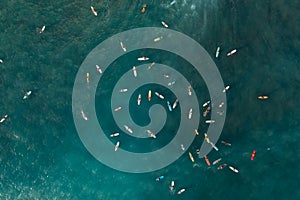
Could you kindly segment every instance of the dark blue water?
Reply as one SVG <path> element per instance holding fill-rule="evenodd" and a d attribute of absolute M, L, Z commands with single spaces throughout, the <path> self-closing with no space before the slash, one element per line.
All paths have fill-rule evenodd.
<path fill-rule="evenodd" d="M 207 199 L 299 199 L 299 160 L 300 120 L 298 100 L 300 85 L 299 60 L 300 48 L 300 2 L 295 0 L 286 1 L 280 0 L 249 1 L 235 0 L 214 1 L 178 0 L 173 6 L 169 6 L 171 1 L 92 1 L 67 0 L 54 2 L 50 1 L 22 0 L 15 1 L 1 0 L 0 5 L 0 57 L 3 61 L 0 65 L 0 116 L 9 115 L 8 119 L 0 125 L 0 163 L 0 199 Z M 80 140 L 74 125 L 72 113 L 72 89 L 77 71 L 88 53 L 102 41 L 117 33 L 134 28 L 150 26 L 161 27 L 161 20 L 167 21 L 170 28 L 186 34 L 200 43 L 213 58 L 217 46 L 222 46 L 220 58 L 215 61 L 225 84 L 232 86 L 227 94 L 227 113 L 226 122 L 218 144 L 219 152 L 213 151 L 208 155 L 211 161 L 221 157 L 223 161 L 237 167 L 241 173 L 235 174 L 227 169 L 218 172 L 215 166 L 208 168 L 204 160 L 196 158 L 196 168 L 190 161 L 187 153 L 171 165 L 158 171 L 144 174 L 130 174 L 117 171 L 102 164 L 89 154 Z M 189 77 L 193 86 L 207 98 L 208 94 L 201 77 L 197 76 L 188 68 L 184 74 Z M 168 187 L 171 180 L 175 180 L 176 190 L 182 187 L 187 189 L 183 195 L 172 194 Z M 239 51 L 231 57 L 226 57 L 226 53 L 235 47 Z M 32 90 L 32 94 L 25 102 L 22 98 L 26 90 Z M 268 95 L 269 99 L 265 101 L 258 101 L 257 95 Z M 94 16 L 90 9 L 91 4 L 98 10 L 98 17 Z M 254 161 L 249 161 L 253 149 L 258 150 Z M 232 143 L 231 147 L 221 145 L 221 139 Z M 140 11 L 145 2 L 148 8 L 143 15 Z M 123 73 L 121 69 L 111 77 L 121 77 Z M 162 174 L 166 178 L 159 182 L 154 179 Z M 39 29 L 46 24 L 46 30 L 39 35 Z M 166 60 L 164 64 L 172 65 L 172 60 Z M 195 151 L 197 145 L 193 144 L 190 151 Z M 170 131 L 177 127 L 169 125 Z M 103 105 L 109 111 L 110 105 Z M 111 79 L 111 84 L 117 80 Z"/>

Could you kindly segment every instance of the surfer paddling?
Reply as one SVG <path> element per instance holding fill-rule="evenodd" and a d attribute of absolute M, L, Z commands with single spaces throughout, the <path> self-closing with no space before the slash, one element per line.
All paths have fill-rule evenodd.
<path fill-rule="evenodd" d="M 8 115 L 5 115 L 5 116 L 1 118 L 0 123 L 3 123 L 8 117 Z"/>
<path fill-rule="evenodd" d="M 120 145 L 120 142 L 118 141 L 115 146 L 115 149 L 113 150 L 117 151 Z"/>
<path fill-rule="evenodd" d="M 90 7 L 92 12 L 95 16 L 97 16 L 97 12 L 93 6 Z"/>
<path fill-rule="evenodd" d="M 170 27 L 163 21 L 161 21 L 161 24 L 166 28 Z"/>
<path fill-rule="evenodd" d="M 220 47 L 217 47 L 216 54 L 215 52 L 215 57 L 218 58 L 220 53 Z"/>
<path fill-rule="evenodd" d="M 141 94 L 139 94 L 137 100 L 137 104 L 140 105 L 141 101 Z"/>
<path fill-rule="evenodd" d="M 32 91 L 28 90 L 30 91 L 27 91 L 23 97 L 23 99 L 26 99 L 31 95 Z"/>
<path fill-rule="evenodd" d="M 192 154 L 190 153 L 192 152 L 189 152 L 189 156 L 190 160 L 194 163 L 194 158 Z"/>
<path fill-rule="evenodd" d="M 137 71 L 135 65 L 132 69 L 134 77 L 137 77 Z"/>
<path fill-rule="evenodd" d="M 156 135 L 152 132 L 150 130 L 146 130 L 147 134 L 151 137 L 155 139 L 156 137 Z"/>
<path fill-rule="evenodd" d="M 234 49 L 229 52 L 227 54 L 228 57 L 231 56 L 237 52 L 237 49 Z"/>
<path fill-rule="evenodd" d="M 99 65 L 96 65 L 96 69 L 101 75 L 103 72 Z"/>
<path fill-rule="evenodd" d="M 39 32 L 40 34 L 43 33 L 46 27 L 44 24 L 43 26 L 40 30 Z"/>

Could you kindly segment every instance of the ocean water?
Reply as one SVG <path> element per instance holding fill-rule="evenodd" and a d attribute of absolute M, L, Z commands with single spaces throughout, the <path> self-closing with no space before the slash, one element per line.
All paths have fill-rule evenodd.
<path fill-rule="evenodd" d="M 247 1 L 237 0 L 179 0 L 170 7 L 170 0 L 156 1 L 117 0 L 91 1 L 68 0 L 56 1 L 19 0 L 15 1 L 1 0 L 0 5 L 0 57 L 3 61 L 0 65 L 0 116 L 9 115 L 8 119 L 0 125 L 0 199 L 160 199 L 299 199 L 299 169 L 300 111 L 298 97 L 300 86 L 299 60 L 300 52 L 300 2 L 295 0 L 286 1 L 280 0 Z M 219 170 L 214 166 L 208 168 L 204 160 L 195 157 L 195 166 L 189 159 L 187 153 L 170 165 L 162 169 L 151 173 L 137 174 L 124 173 L 110 168 L 97 161 L 85 148 L 78 135 L 74 124 L 72 112 L 72 91 L 76 74 L 83 61 L 90 51 L 107 38 L 120 32 L 140 27 L 161 27 L 161 20 L 168 22 L 169 28 L 183 33 L 198 41 L 213 58 L 217 46 L 221 46 L 220 58 L 214 60 L 222 76 L 225 85 L 230 85 L 230 89 L 227 93 L 227 111 L 225 124 L 218 144 L 219 152 L 211 151 L 208 158 L 212 161 L 222 156 L 222 163 L 228 163 L 238 168 L 240 172 L 236 175 L 227 169 Z M 110 113 L 110 93 L 115 83 L 130 67 L 126 64 L 131 61 L 124 57 L 114 64 L 125 66 L 105 72 L 105 82 L 98 86 L 96 98 L 100 101 L 95 107 L 101 117 L 101 109 Z M 176 67 L 189 79 L 201 103 L 210 96 L 201 77 L 196 75 L 191 67 L 180 68 L 181 62 L 162 52 L 156 53 L 151 50 L 142 50 L 136 53 L 148 53 L 155 58 L 163 60 L 164 64 Z M 177 112 L 168 120 L 164 131 L 170 132 L 176 131 L 178 121 Z M 109 131 L 114 122 L 110 114 L 99 119 L 100 123 Z M 149 117 L 141 118 L 133 106 L 131 116 L 136 119 L 136 123 L 143 125 L 149 123 Z M 163 144 L 150 144 L 144 148 L 140 146 L 134 147 L 133 151 L 142 152 L 160 148 Z M 181 195 L 169 191 L 170 180 L 175 180 L 175 189 L 186 188 L 186 192 Z M 231 57 L 227 57 L 226 53 L 235 47 L 239 51 Z M 196 140 L 188 151 L 195 152 L 200 140 Z M 27 90 L 32 90 L 32 95 L 24 101 L 22 97 Z M 265 101 L 258 101 L 257 95 L 268 95 L 269 99 Z M 94 16 L 90 9 L 91 4 L 98 10 L 98 17 Z M 249 161 L 253 149 L 258 150 L 254 161 Z M 155 178 L 161 175 L 166 177 L 161 181 L 156 183 Z M 146 13 L 141 13 L 142 4 L 147 4 Z M 233 145 L 228 147 L 221 144 L 222 139 Z M 39 29 L 46 24 L 46 30 L 39 35 Z M 199 129 L 203 133 L 207 127 L 202 124 Z M 142 111 L 146 113 L 149 107 L 145 106 Z M 154 85 L 140 89 L 146 91 Z"/>

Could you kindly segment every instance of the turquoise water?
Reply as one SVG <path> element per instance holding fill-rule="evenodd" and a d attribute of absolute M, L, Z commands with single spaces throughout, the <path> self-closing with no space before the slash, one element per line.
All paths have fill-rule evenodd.
<path fill-rule="evenodd" d="M 57 2 L 25 1 L 14 1 L 2 0 L 0 4 L 0 58 L 3 62 L 0 66 L 0 115 L 9 114 L 8 119 L 0 125 L 1 140 L 0 167 L 0 199 L 194 199 L 299 199 L 299 145 L 300 136 L 298 96 L 300 85 L 299 61 L 300 33 L 299 1 L 268 0 L 262 1 L 213 1 L 179 0 L 172 6 L 168 6 L 171 1 L 92 1 L 66 0 Z M 222 47 L 220 58 L 215 60 L 225 84 L 232 86 L 227 94 L 227 117 L 221 137 L 218 143 L 219 152 L 213 151 L 208 155 L 211 161 L 221 157 L 223 161 L 237 167 L 241 171 L 237 175 L 226 169 L 218 171 L 215 166 L 207 168 L 204 160 L 196 158 L 197 167 L 190 162 L 187 153 L 171 165 L 158 171 L 144 174 L 129 174 L 114 170 L 100 163 L 88 153 L 79 138 L 74 125 L 72 113 L 72 89 L 77 71 L 88 53 L 102 41 L 117 33 L 134 28 L 150 26 L 161 27 L 160 20 L 166 21 L 170 28 L 186 34 L 200 43 L 213 58 L 217 45 Z M 105 95 L 102 104 L 104 110 L 109 110 L 109 92 L 115 82 L 127 69 L 123 68 L 106 75 L 108 81 L 99 86 L 96 97 Z M 208 98 L 207 90 L 201 78 L 196 76 L 192 69 L 186 67 L 183 73 L 188 76 L 197 93 L 200 103 Z M 169 191 L 170 180 L 175 180 L 175 189 L 186 188 L 186 192 L 179 196 Z M 172 132 L 176 129 L 176 116 L 171 116 L 164 130 Z M 176 63 L 166 55 L 157 55 L 168 65 L 176 67 Z M 100 122 L 109 128 L 114 119 L 106 117 Z M 229 58 L 224 55 L 233 48 L 238 48 L 237 54 Z M 25 101 L 21 99 L 27 90 L 32 90 L 32 95 Z M 267 101 L 257 101 L 257 95 L 270 95 Z M 91 3 L 98 11 L 97 18 L 92 14 L 90 8 Z M 253 149 L 258 150 L 254 161 L 249 160 Z M 161 144 L 150 144 L 146 150 L 159 148 Z M 222 146 L 221 139 L 232 143 L 232 147 Z M 197 140 L 189 149 L 194 152 L 200 141 Z M 148 10 L 143 15 L 140 11 L 145 2 Z M 154 179 L 162 174 L 166 178 L 159 182 Z M 143 122 L 137 114 L 137 123 L 147 123 L 147 117 Z M 45 32 L 39 35 L 39 29 L 46 24 Z M 140 152 L 146 151 L 142 147 L 133 147 Z M 202 125 L 200 129 L 203 133 L 206 127 Z M 125 59 L 119 63 L 130 62 Z"/>

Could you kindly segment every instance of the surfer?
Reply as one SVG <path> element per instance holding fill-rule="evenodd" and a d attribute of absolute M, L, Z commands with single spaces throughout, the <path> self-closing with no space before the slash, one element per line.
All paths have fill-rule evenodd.
<path fill-rule="evenodd" d="M 171 181 L 171 183 L 169 187 L 171 191 L 173 191 L 175 186 L 175 182 L 173 181 Z"/>
<path fill-rule="evenodd" d="M 163 100 L 164 98 L 164 96 L 157 92 L 155 92 L 155 95 L 161 99 Z"/>
<path fill-rule="evenodd" d="M 110 137 L 115 137 L 119 136 L 119 133 L 117 132 L 112 134 L 111 133 Z"/>
<path fill-rule="evenodd" d="M 256 150 L 253 150 L 251 156 L 251 158 L 249 159 L 254 160 L 256 154 Z"/>
<path fill-rule="evenodd" d="M 231 146 L 231 144 L 227 142 L 223 141 L 221 141 L 221 143 L 227 146 Z"/>
<path fill-rule="evenodd" d="M 171 81 L 173 82 L 170 82 L 169 81 L 168 86 L 171 86 L 175 84 L 175 81 Z"/>
<path fill-rule="evenodd" d="M 213 162 L 213 166 L 214 165 L 220 162 L 221 160 L 221 158 L 218 159 Z"/>
<path fill-rule="evenodd" d="M 209 105 L 207 108 L 203 113 L 203 117 L 206 117 L 208 113 L 209 113 L 211 109 Z"/>
<path fill-rule="evenodd" d="M 149 130 L 145 131 L 147 132 L 149 136 L 155 139 L 156 137 L 156 135 L 152 132 Z"/>
<path fill-rule="evenodd" d="M 90 80 L 90 74 L 88 73 L 86 73 L 86 83 L 89 84 Z"/>
<path fill-rule="evenodd" d="M 96 69 L 101 75 L 103 72 L 99 65 L 96 65 Z"/>
<path fill-rule="evenodd" d="M 258 99 L 263 100 L 265 100 L 269 98 L 269 97 L 265 95 L 260 95 L 262 96 L 258 96 Z"/>
<path fill-rule="evenodd" d="M 167 104 L 169 111 L 172 111 L 172 108 L 169 101 L 167 101 Z"/>
<path fill-rule="evenodd" d="M 180 189 L 177 194 L 179 195 L 186 191 L 184 188 L 182 189 Z"/>
<path fill-rule="evenodd" d="M 115 113 L 116 112 L 120 110 L 121 110 L 122 107 L 120 106 L 114 109 Z"/>
<path fill-rule="evenodd" d="M 231 166 L 229 166 L 229 169 L 234 172 L 237 173 L 239 172 L 237 169 Z"/>
<path fill-rule="evenodd" d="M 163 179 L 164 177 L 165 176 L 160 176 L 156 178 L 156 180 L 157 182 Z"/>
<path fill-rule="evenodd" d="M 211 165 L 209 160 L 207 156 L 204 156 L 205 160 L 207 165 L 210 166 Z"/>
<path fill-rule="evenodd" d="M 163 21 L 161 21 L 161 24 L 166 28 L 170 27 Z"/>
<path fill-rule="evenodd" d="M 213 120 L 207 120 L 204 122 L 210 124 L 216 122 Z"/>
<path fill-rule="evenodd" d="M 46 26 L 44 24 L 43 26 L 40 30 L 39 32 L 40 34 L 44 32 Z"/>
<path fill-rule="evenodd" d="M 121 40 L 120 44 L 123 51 L 126 52 L 127 49 L 126 48 L 122 41 Z"/>
<path fill-rule="evenodd" d="M 230 86 L 226 86 L 223 90 L 223 94 L 224 93 L 229 90 Z"/>
<path fill-rule="evenodd" d="M 97 16 L 97 12 L 94 8 L 93 6 L 90 7 L 92 12 L 95 16 Z"/>
<path fill-rule="evenodd" d="M 160 41 L 163 37 L 161 36 L 157 37 L 152 41 L 156 42 Z"/>
<path fill-rule="evenodd" d="M 141 94 L 138 95 L 137 104 L 140 105 L 141 101 Z"/>
<path fill-rule="evenodd" d="M 128 89 L 126 88 L 124 88 L 119 90 L 121 91 L 119 92 L 123 93 L 128 91 Z"/>
<path fill-rule="evenodd" d="M 181 150 L 184 151 L 185 151 L 185 148 L 183 144 L 181 144 Z"/>
<path fill-rule="evenodd" d="M 188 95 L 191 96 L 192 95 L 191 86 L 188 86 Z"/>
<path fill-rule="evenodd" d="M 223 107 L 224 103 L 225 102 L 221 102 L 221 105 L 220 103 L 219 108 Z"/>
<path fill-rule="evenodd" d="M 145 61 L 149 60 L 149 58 L 144 56 L 140 57 L 136 60 L 141 61 Z"/>
<path fill-rule="evenodd" d="M 88 119 L 86 115 L 83 111 L 84 110 L 81 110 L 81 114 L 83 119 L 87 121 Z"/>
<path fill-rule="evenodd" d="M 155 64 L 155 62 L 153 62 L 148 66 L 148 70 L 152 68 Z"/>
<path fill-rule="evenodd" d="M 231 50 L 228 54 L 227 52 L 227 56 L 231 56 L 237 52 L 237 49 L 235 49 Z"/>
<path fill-rule="evenodd" d="M 190 160 L 194 163 L 194 158 L 192 154 L 190 153 L 192 152 L 189 152 L 189 156 Z"/>
<path fill-rule="evenodd" d="M 195 129 L 195 135 L 199 135 L 199 133 L 197 129 Z"/>
<path fill-rule="evenodd" d="M 206 107 L 208 104 L 209 106 L 210 100 L 209 100 L 207 101 L 203 104 L 203 107 Z"/>
<path fill-rule="evenodd" d="M 178 103 L 178 99 L 177 98 L 173 104 L 172 108 L 175 109 Z"/>
<path fill-rule="evenodd" d="M 8 115 L 5 115 L 5 116 L 1 118 L 0 123 L 3 123 L 8 117 Z"/>
<path fill-rule="evenodd" d="M 220 170 L 224 169 L 227 165 L 228 164 L 222 164 L 220 165 L 219 165 L 217 169 Z"/>
<path fill-rule="evenodd" d="M 215 52 L 215 57 L 218 58 L 220 51 L 220 47 L 217 47 L 216 54 Z"/>
<path fill-rule="evenodd" d="M 27 91 L 23 97 L 23 99 L 26 99 L 31 95 L 32 91 L 28 90 L 30 91 Z"/>
<path fill-rule="evenodd" d="M 126 125 L 124 125 L 124 127 L 128 132 L 132 134 L 133 132 L 131 128 L 130 128 Z"/>
<path fill-rule="evenodd" d="M 135 66 L 134 65 L 132 69 L 133 71 L 134 77 L 137 77 L 137 71 Z"/>
<path fill-rule="evenodd" d="M 144 13 L 145 13 L 147 5 L 146 7 L 146 4 L 144 4 L 142 9 L 141 12 Z"/>
<path fill-rule="evenodd" d="M 192 117 L 192 108 L 190 108 L 188 115 L 188 119 L 191 119 Z"/>
<path fill-rule="evenodd" d="M 151 101 L 152 91 L 150 89 L 148 92 L 148 101 Z"/>
<path fill-rule="evenodd" d="M 115 149 L 113 150 L 117 151 L 120 145 L 120 142 L 118 141 L 115 146 Z"/>

